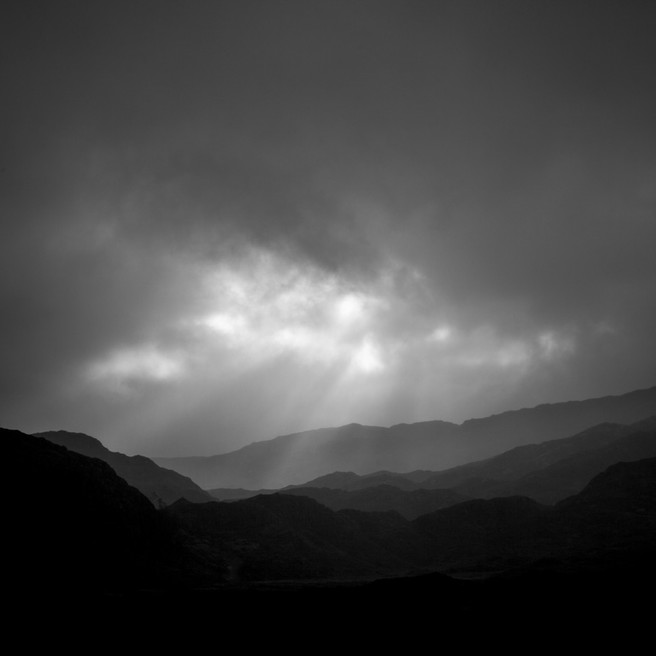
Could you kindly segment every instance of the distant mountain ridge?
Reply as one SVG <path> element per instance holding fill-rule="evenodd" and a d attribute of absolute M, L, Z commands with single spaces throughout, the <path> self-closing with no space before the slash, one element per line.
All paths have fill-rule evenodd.
<path fill-rule="evenodd" d="M 608 444 L 580 452 L 527 475 L 515 481 L 491 487 L 486 493 L 486 497 L 515 494 L 528 496 L 544 503 L 555 503 L 580 492 L 594 476 L 598 475 L 608 467 L 621 462 L 630 462 L 656 457 L 656 429 L 639 428 L 639 424 L 631 427 L 631 431 Z M 457 488 L 463 492 L 471 488 L 465 485 Z"/>
<path fill-rule="evenodd" d="M 454 490 L 446 489 L 421 489 L 407 490 L 392 486 L 383 484 L 354 490 L 346 490 L 327 488 L 300 487 L 286 488 L 284 494 L 309 497 L 334 510 L 351 509 L 370 512 L 395 511 L 407 519 L 412 520 L 422 515 L 466 501 L 468 497 Z"/>
<path fill-rule="evenodd" d="M 616 396 L 541 405 L 531 408 L 506 412 L 485 418 L 469 420 L 460 425 L 441 421 L 400 424 L 387 428 L 351 424 L 337 428 L 326 428 L 283 436 L 249 445 L 233 452 L 209 457 L 173 458 L 154 458 L 155 462 L 190 477 L 203 488 L 280 488 L 288 485 L 299 484 L 336 471 L 347 471 L 364 474 L 381 471 L 444 470 L 497 455 L 515 447 L 565 438 L 602 423 L 630 424 L 656 414 L 656 387 Z"/>
<path fill-rule="evenodd" d="M 213 498 L 189 478 L 175 471 L 167 469 L 158 465 L 150 459 L 143 456 L 130 456 L 109 450 L 97 439 L 82 433 L 75 433 L 64 431 L 49 431 L 34 434 L 34 437 L 42 438 L 88 457 L 97 458 L 107 463 L 118 475 L 140 491 L 157 507 L 169 505 L 182 498 L 192 502 L 204 502 Z"/>
<path fill-rule="evenodd" d="M 515 448 L 494 457 L 438 472 L 420 470 L 405 473 L 381 472 L 365 475 L 358 475 L 352 472 L 335 472 L 297 486 L 288 486 L 276 491 L 291 494 L 307 494 L 332 508 L 345 507 L 365 509 L 362 505 L 364 499 L 373 504 L 369 509 L 385 510 L 406 508 L 405 516 L 415 515 L 408 493 L 419 491 L 449 491 L 471 498 L 489 498 L 519 495 L 529 497 L 541 503 L 552 504 L 581 491 L 592 478 L 609 466 L 621 461 L 633 461 L 656 456 L 656 416 L 628 426 L 606 423 L 591 428 L 571 437 Z M 218 500 L 231 500 L 273 493 L 277 490 L 233 490 L 224 488 L 209 491 Z M 385 495 L 369 495 L 359 496 L 354 493 L 376 488 L 397 488 L 396 500 L 389 492 Z M 426 508 L 420 504 L 417 508 Z"/>

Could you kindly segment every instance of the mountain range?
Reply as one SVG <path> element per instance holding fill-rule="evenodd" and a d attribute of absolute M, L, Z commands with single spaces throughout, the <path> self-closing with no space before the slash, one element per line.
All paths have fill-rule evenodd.
<path fill-rule="evenodd" d="M 54 590 L 95 592 L 162 584 L 164 573 L 175 559 L 177 551 L 174 532 L 166 519 L 143 494 L 123 480 L 106 462 L 79 454 L 43 439 L 6 429 L 0 429 L 0 447 L 5 465 L 1 479 L 3 487 L 4 564 L 3 591 L 16 594 L 24 592 L 34 597 L 34 591 L 39 590 L 46 594 Z"/>
<path fill-rule="evenodd" d="M 507 571 L 545 559 L 568 560 L 626 556 L 656 547 L 656 458 L 616 463 L 592 479 L 581 492 L 549 507 L 521 496 L 469 500 L 408 520 L 395 511 L 370 512 L 348 509 L 334 511 L 311 498 L 295 494 L 260 495 L 243 501 L 193 503 L 182 499 L 159 511 L 135 488 L 128 485 L 107 464 L 39 438 L 3 429 L 0 436 L 5 461 L 13 463 L 3 480 L 14 492 L 8 515 L 13 559 L 22 564 L 24 579 L 65 580 L 86 581 L 99 586 L 133 585 L 144 581 L 168 581 L 177 577 L 190 583 L 199 580 L 229 583 L 268 580 L 366 579 L 431 571 Z M 647 436 L 656 442 L 656 429 L 631 434 Z M 41 547 L 48 544 L 47 558 Z"/>
<path fill-rule="evenodd" d="M 628 426 L 616 424 L 601 424 L 568 438 L 515 448 L 494 457 L 439 472 L 421 470 L 405 473 L 383 472 L 361 475 L 350 472 L 337 472 L 314 479 L 302 485 L 282 488 L 279 492 L 309 496 L 334 509 L 349 508 L 367 510 L 396 510 L 409 519 L 472 498 L 489 498 L 509 496 L 526 496 L 545 504 L 552 504 L 581 491 L 594 476 L 616 462 L 637 460 L 656 456 L 656 418 L 652 417 Z M 209 491 L 216 499 L 228 501 L 273 493 L 277 490 L 219 489 Z"/>
<path fill-rule="evenodd" d="M 382 471 L 370 476 L 338 471 L 315 480 L 312 487 L 299 487 L 228 502 L 200 500 L 195 504 L 183 496 L 169 504 L 157 504 L 127 482 L 107 462 L 40 437 L 0 428 L 0 449 L 3 455 L 6 544 L 5 594 L 30 600 L 36 595 L 49 595 L 51 608 L 71 606 L 54 602 L 99 595 L 107 601 L 128 594 L 137 608 L 170 609 L 174 598 L 195 613 L 225 613 L 231 608 L 253 609 L 254 600 L 264 609 L 328 611 L 349 601 L 355 613 L 362 603 L 381 611 L 400 601 L 417 609 L 418 598 L 435 597 L 429 608 L 445 616 L 525 616 L 536 609 L 568 608 L 579 615 L 607 611 L 616 616 L 629 609 L 639 611 L 639 586 L 656 580 L 656 457 L 651 457 L 656 439 L 656 419 L 646 419 L 628 426 L 606 423 L 584 430 L 569 438 L 520 447 L 467 466 L 438 472 L 422 469 L 403 474 Z M 549 505 L 523 495 L 495 496 L 493 487 L 537 485 L 543 491 L 552 485 Z M 462 490 L 484 481 L 492 498 L 465 499 Z M 98 446 L 87 436 L 59 437 L 71 447 Z M 276 592 L 285 594 L 283 606 L 271 605 Z M 559 498 L 573 485 L 581 487 L 565 498 Z"/>
<path fill-rule="evenodd" d="M 189 478 L 174 471 L 159 466 L 149 458 L 140 455 L 130 456 L 110 451 L 98 440 L 85 434 L 60 431 L 36 433 L 35 437 L 42 438 L 80 454 L 104 461 L 122 478 L 141 492 L 157 507 L 163 507 L 183 498 L 193 502 L 209 501 L 213 498 Z"/>
<path fill-rule="evenodd" d="M 308 497 L 333 510 L 351 509 L 372 512 L 395 511 L 407 519 L 413 519 L 421 515 L 460 503 L 470 498 L 454 490 L 446 489 L 426 489 L 404 490 L 392 485 L 375 485 L 357 490 L 345 490 L 322 487 L 300 487 L 286 488 L 281 492 L 287 495 Z"/>
<path fill-rule="evenodd" d="M 267 489 L 302 484 L 314 478 L 337 471 L 347 471 L 364 474 L 385 470 L 400 472 L 416 470 L 444 470 L 497 455 L 515 447 L 565 438 L 602 423 L 630 424 L 656 414 L 656 387 L 617 396 L 536 406 L 532 408 L 507 412 L 480 419 L 471 419 L 459 425 L 441 421 L 434 421 L 397 425 L 387 428 L 351 424 L 337 428 L 327 428 L 293 434 L 251 444 L 238 450 L 216 456 L 176 458 L 154 458 L 156 463 L 189 477 L 204 489 L 227 488 Z"/>
<path fill-rule="evenodd" d="M 195 504 L 179 501 L 164 512 L 177 519 L 205 553 L 212 553 L 230 580 L 363 578 L 426 571 L 495 573 L 550 559 L 565 562 L 585 558 L 589 563 L 603 556 L 630 559 L 632 554 L 655 548 L 656 539 L 656 457 L 630 463 L 617 463 L 595 478 L 578 494 L 550 507 L 520 496 L 465 501 L 409 520 L 394 512 L 332 511 L 310 498 L 284 494 L 262 495 L 241 501 Z"/>

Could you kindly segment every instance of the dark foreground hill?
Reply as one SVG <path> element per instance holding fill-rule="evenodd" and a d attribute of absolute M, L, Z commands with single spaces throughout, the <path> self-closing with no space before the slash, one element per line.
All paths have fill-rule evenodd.
<path fill-rule="evenodd" d="M 36 437 L 43 438 L 77 453 L 102 460 L 111 466 L 119 476 L 138 489 L 157 507 L 168 505 L 182 498 L 192 502 L 203 502 L 208 501 L 213 498 L 187 477 L 176 472 L 159 466 L 150 459 L 143 456 L 128 456 L 118 452 L 113 452 L 108 449 L 98 440 L 85 434 L 62 431 L 49 431 L 35 434 Z"/>
<path fill-rule="evenodd" d="M 115 605 L 134 608 L 140 618 L 157 608 L 159 621 L 174 610 L 208 617 L 259 610 L 266 616 L 298 620 L 305 609 L 313 613 L 350 608 L 358 618 L 364 602 L 383 616 L 408 617 L 406 611 L 428 619 L 462 616 L 467 619 L 535 617 L 532 613 L 566 608 L 579 618 L 585 613 L 640 611 L 639 589 L 654 578 L 656 546 L 656 458 L 616 464 L 594 478 L 583 491 L 551 507 L 520 497 L 468 501 L 409 520 L 394 512 L 333 511 L 311 499 L 285 494 L 265 495 L 242 501 L 194 504 L 182 501 L 159 511 L 137 490 L 128 485 L 105 463 L 17 431 L 0 431 L 3 456 L 6 546 L 4 592 L 14 596 L 20 590 L 32 599 L 47 596 L 51 609 L 65 607 L 70 619 L 70 595 L 82 600 L 99 593 Z M 444 572 L 486 576 L 488 580 L 452 580 Z M 620 601 L 607 595 L 622 594 Z"/>
<path fill-rule="evenodd" d="M 226 454 L 208 457 L 176 458 L 157 458 L 155 462 L 190 477 L 204 488 L 232 487 L 249 489 L 278 488 L 292 484 L 301 484 L 314 478 L 337 471 L 351 471 L 361 474 L 382 471 L 442 470 L 496 455 L 514 447 L 567 437 L 603 422 L 629 424 L 656 414 L 656 387 L 623 395 L 573 402 L 550 404 L 467 421 L 460 425 L 439 421 L 403 424 L 385 428 L 355 424 L 298 433 L 256 443 Z"/>
<path fill-rule="evenodd" d="M 234 581 L 325 579 L 363 579 L 406 572 L 422 561 L 422 545 L 410 524 L 396 513 L 364 513 L 347 510 L 335 512 L 309 498 L 274 494 L 231 503 L 192 504 L 180 501 L 165 510 L 166 515 L 179 522 L 195 544 L 224 574 L 227 580 Z"/>
<path fill-rule="evenodd" d="M 4 470 L 1 478 L 3 487 L 4 568 L 3 589 L 24 590 L 121 590 L 161 584 L 173 580 L 170 575 L 181 552 L 176 545 L 175 532 L 168 522 L 138 490 L 130 486 L 103 461 L 78 454 L 42 439 L 0 428 L 0 441 Z"/>
<path fill-rule="evenodd" d="M 351 509 L 374 512 L 389 511 L 395 511 L 407 519 L 415 519 L 421 515 L 454 505 L 467 500 L 466 496 L 450 489 L 429 489 L 404 490 L 390 485 L 377 485 L 351 491 L 326 488 L 298 487 L 284 490 L 285 494 L 309 497 L 334 510 Z"/>
<path fill-rule="evenodd" d="M 350 509 L 374 512 L 395 511 L 407 519 L 413 519 L 423 514 L 465 501 L 468 497 L 454 490 L 446 489 L 420 489 L 410 482 L 406 482 L 413 489 L 405 489 L 396 486 L 396 482 L 405 480 L 400 474 L 393 479 L 395 484 L 367 484 L 347 490 L 328 487 L 292 486 L 278 490 L 268 490 L 252 491 L 240 489 L 219 489 L 210 491 L 218 500 L 225 501 L 243 500 L 264 494 L 282 493 L 288 495 L 309 497 L 334 510 Z M 371 482 L 378 480 L 378 477 L 372 477 Z"/>

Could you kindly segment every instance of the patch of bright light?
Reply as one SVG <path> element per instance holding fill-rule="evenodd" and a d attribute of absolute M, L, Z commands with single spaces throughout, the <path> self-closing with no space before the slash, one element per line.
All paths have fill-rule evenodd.
<path fill-rule="evenodd" d="M 439 343 L 447 342 L 452 336 L 452 330 L 447 326 L 439 326 L 430 334 L 429 339 L 430 341 L 441 342 Z"/>
<path fill-rule="evenodd" d="M 493 356 L 493 362 L 503 368 L 516 367 L 526 364 L 530 359 L 530 352 L 527 346 L 523 343 L 512 343 L 502 347 Z"/>
<path fill-rule="evenodd" d="M 246 328 L 246 322 L 244 317 L 236 314 L 216 313 L 202 318 L 197 322 L 201 325 L 228 336 L 236 336 Z"/>
<path fill-rule="evenodd" d="M 91 364 L 88 369 L 88 377 L 92 380 L 113 382 L 119 385 L 130 381 L 139 380 L 164 381 L 175 378 L 182 374 L 184 369 L 182 361 L 177 357 L 166 354 L 151 346 L 121 349 L 114 351 L 104 358 Z"/>
<path fill-rule="evenodd" d="M 365 339 L 359 347 L 354 352 L 351 359 L 351 365 L 356 371 L 369 374 L 380 371 L 385 367 L 379 347 L 373 343 L 370 339 Z"/>
<path fill-rule="evenodd" d="M 336 322 L 340 325 L 344 326 L 348 326 L 364 318 L 366 314 L 361 298 L 353 294 L 346 294 L 337 299 L 334 308 L 334 314 Z"/>
<path fill-rule="evenodd" d="M 572 353 L 575 349 L 574 340 L 566 335 L 559 335 L 551 331 L 540 334 L 537 338 L 538 352 L 541 357 L 547 360 Z"/>
<path fill-rule="evenodd" d="M 355 369 L 364 373 L 383 368 L 382 346 L 372 347 L 366 339 L 373 329 L 377 315 L 387 304 L 372 290 L 355 289 L 337 276 L 310 266 L 302 266 L 273 256 L 256 253 L 247 263 L 225 265 L 209 272 L 205 282 L 205 302 L 209 312 L 185 323 L 211 330 L 225 348 L 238 349 L 245 357 L 261 359 L 288 353 L 307 362 L 323 362 L 330 365 L 358 363 Z"/>

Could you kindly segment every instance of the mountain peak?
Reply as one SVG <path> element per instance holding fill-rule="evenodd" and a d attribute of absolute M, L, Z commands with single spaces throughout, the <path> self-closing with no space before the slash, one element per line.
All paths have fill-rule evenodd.
<path fill-rule="evenodd" d="M 47 431 L 32 434 L 35 437 L 42 438 L 76 452 L 92 457 L 100 457 L 111 452 L 103 445 L 101 441 L 84 433 L 75 432 L 71 432 L 64 430 L 57 430 L 55 431 Z"/>

